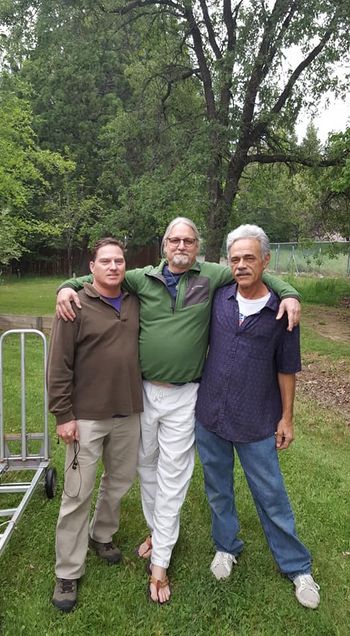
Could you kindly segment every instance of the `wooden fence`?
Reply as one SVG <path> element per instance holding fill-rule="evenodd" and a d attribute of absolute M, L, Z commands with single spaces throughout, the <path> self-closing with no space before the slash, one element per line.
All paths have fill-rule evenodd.
<path fill-rule="evenodd" d="M 42 316 L 20 315 L 0 315 L 0 331 L 5 331 L 9 329 L 14 329 L 33 328 L 47 333 L 51 332 L 53 317 L 51 316 Z"/>

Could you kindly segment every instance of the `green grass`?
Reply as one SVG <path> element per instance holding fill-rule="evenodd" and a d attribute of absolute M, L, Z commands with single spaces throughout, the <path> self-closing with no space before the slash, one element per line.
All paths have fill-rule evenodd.
<path fill-rule="evenodd" d="M 201 469 L 198 462 L 182 515 L 180 539 L 175 549 L 170 571 L 173 595 L 171 603 L 165 607 L 152 606 L 147 597 L 144 564 L 134 556 L 134 548 L 146 532 L 141 512 L 138 483 L 124 500 L 118 541 L 124 552 L 124 563 L 116 568 L 104 566 L 92 553 L 88 555 L 86 573 L 80 587 L 78 608 L 71 615 L 63 616 L 50 606 L 53 582 L 55 524 L 59 507 L 59 495 L 49 502 L 38 489 L 1 559 L 0 578 L 1 593 L 0 632 L 3 636 L 72 635 L 96 634 L 132 636 L 235 635 L 316 635 L 347 635 L 350 616 L 348 597 L 350 559 L 342 554 L 350 550 L 349 535 L 350 514 L 347 504 L 350 481 L 348 466 L 350 443 L 348 430 L 340 419 L 312 405 L 298 404 L 296 417 L 297 439 L 290 451 L 281 455 L 281 463 L 296 516 L 299 533 L 313 554 L 315 576 L 320 584 L 322 597 L 320 608 L 315 612 L 301 608 L 294 599 L 292 585 L 278 573 L 269 552 L 240 468 L 236 468 L 236 489 L 245 549 L 230 580 L 221 584 L 213 579 L 208 568 L 213 555 L 209 514 L 203 490 Z M 62 478 L 64 447 L 54 445 L 53 460 Z"/>
<path fill-rule="evenodd" d="M 241 535 L 245 542 L 245 549 L 229 581 L 217 583 L 208 569 L 214 553 L 210 533 L 210 516 L 203 489 L 202 473 L 198 460 L 188 495 L 182 511 L 180 538 L 175 548 L 169 572 L 173 595 L 170 605 L 158 608 L 147 599 L 147 578 L 143 562 L 135 556 L 134 548 L 147 534 L 140 503 L 139 484 L 135 484 L 123 501 L 121 524 L 117 539 L 124 555 L 123 564 L 108 568 L 93 554 L 88 554 L 85 575 L 79 588 L 79 601 L 76 611 L 69 615 L 61 615 L 50 603 L 54 579 L 55 528 L 62 489 L 65 445 L 52 443 L 52 463 L 59 472 L 58 495 L 52 500 L 46 500 L 41 485 L 36 491 L 0 560 L 0 636 L 86 636 L 208 636 L 348 636 L 350 620 L 349 586 L 350 576 L 350 511 L 348 503 L 350 488 L 350 430 L 346 421 L 330 409 L 321 408 L 310 400 L 296 404 L 296 439 L 291 448 L 280 456 L 283 471 L 295 514 L 299 535 L 312 552 L 314 574 L 321 587 L 321 604 L 317 611 L 307 610 L 296 603 L 291 583 L 278 573 L 266 544 L 242 471 L 237 464 L 235 471 L 237 504 L 241 522 Z M 33 340 L 27 345 L 27 377 L 31 387 L 28 391 L 29 429 L 41 429 L 41 352 Z M 4 386 L 6 425 L 12 431 L 19 427 L 18 394 L 18 354 L 16 345 L 7 345 L 4 360 L 6 365 Z M 303 351 L 317 351 L 333 359 L 349 356 L 349 345 L 332 341 L 317 335 L 312 329 L 303 329 Z M 0 501 L 1 509 L 7 505 L 6 497 Z M 50 418 L 50 429 L 54 435 L 54 423 Z M 52 282 L 52 292 L 58 282 Z"/>
<path fill-rule="evenodd" d="M 350 277 L 345 278 L 322 278 L 322 279 L 306 277 L 287 276 L 283 276 L 283 279 L 287 281 L 300 292 L 302 298 L 302 302 L 330 306 L 338 305 L 343 299 L 350 299 Z"/>
<path fill-rule="evenodd" d="M 27 420 L 27 426 L 28 432 L 34 432 L 37 423 L 44 413 L 44 404 L 43 400 L 44 390 L 44 362 L 43 341 L 37 336 L 27 335 L 25 339 L 25 345 L 24 349 L 25 359 L 26 391 L 25 396 L 25 400 L 28 407 Z M 20 421 L 21 415 L 21 402 L 20 398 L 21 386 L 21 356 L 18 337 L 9 335 L 5 338 L 3 344 L 3 365 L 4 369 L 3 378 L 3 416 L 10 430 L 16 426 L 16 422 Z"/>
<path fill-rule="evenodd" d="M 278 272 L 284 272 L 314 275 L 335 276 L 344 276 L 348 273 L 350 247 L 349 243 L 343 242 L 341 243 L 313 243 L 307 246 L 302 247 L 295 244 L 293 250 L 293 244 L 271 244 L 271 269 Z"/>
<path fill-rule="evenodd" d="M 301 342 L 302 350 L 306 352 L 307 351 L 311 353 L 318 353 L 328 357 L 332 360 L 343 360 L 345 359 L 350 360 L 350 344 L 346 342 L 330 340 L 329 338 L 317 334 L 313 328 L 306 326 L 302 324 L 301 329 Z"/>
<path fill-rule="evenodd" d="M 0 286 L 0 310 L 2 314 L 27 314 L 36 316 L 47 315 L 52 315 L 54 311 L 57 286 L 62 282 L 62 278 L 32 277 L 18 279 L 14 277 L 5 280 Z M 303 303 L 321 304 L 331 306 L 338 304 L 345 298 L 350 299 L 350 277 L 336 278 L 319 278 L 299 276 L 282 276 L 301 293 Z"/>
<path fill-rule="evenodd" d="M 26 314 L 36 316 L 52 315 L 54 312 L 57 286 L 62 282 L 62 278 L 48 277 L 24 277 L 20 279 L 14 277 L 6 279 L 0 285 L 0 314 Z"/>

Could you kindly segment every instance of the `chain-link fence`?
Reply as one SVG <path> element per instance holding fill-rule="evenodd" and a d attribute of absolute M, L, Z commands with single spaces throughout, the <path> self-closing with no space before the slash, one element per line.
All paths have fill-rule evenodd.
<path fill-rule="evenodd" d="M 285 273 L 298 274 L 307 273 L 328 276 L 350 276 L 350 242 L 329 242 L 321 241 L 313 242 L 309 241 L 301 243 L 271 243 L 271 258 L 269 266 L 269 270 L 278 273 Z"/>

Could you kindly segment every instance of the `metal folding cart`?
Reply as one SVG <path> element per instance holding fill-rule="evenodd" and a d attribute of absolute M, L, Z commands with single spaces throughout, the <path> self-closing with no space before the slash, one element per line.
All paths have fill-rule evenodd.
<path fill-rule="evenodd" d="M 14 507 L 0 509 L 0 556 L 8 542 L 12 533 L 39 483 L 44 484 L 46 494 L 49 499 L 53 498 L 56 488 L 56 469 L 49 466 L 50 462 L 49 455 L 50 447 L 48 425 L 48 403 L 46 389 L 47 344 L 45 335 L 41 331 L 34 329 L 12 329 L 3 333 L 0 338 L 0 493 L 8 496 L 15 493 L 23 493 L 20 503 Z M 43 406 L 43 413 L 42 430 L 38 432 L 27 432 L 26 383 L 26 343 L 29 335 L 35 337 L 35 342 L 41 341 L 42 353 L 42 378 L 43 394 L 41 398 Z M 20 432 L 5 433 L 4 394 L 4 341 L 8 339 L 17 340 L 19 347 L 20 369 L 20 389 L 18 399 L 20 410 Z M 24 471 L 31 476 L 34 470 L 33 477 L 28 481 L 16 481 L 12 474 L 18 471 Z"/>

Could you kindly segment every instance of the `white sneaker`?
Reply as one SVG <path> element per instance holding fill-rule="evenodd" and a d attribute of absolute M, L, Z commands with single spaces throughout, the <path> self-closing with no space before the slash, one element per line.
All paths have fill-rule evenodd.
<path fill-rule="evenodd" d="M 320 600 L 319 590 L 320 588 L 318 584 L 314 580 L 311 574 L 301 574 L 294 579 L 293 582 L 295 586 L 295 593 L 296 597 L 300 604 L 306 607 L 314 609 L 318 607 Z"/>
<path fill-rule="evenodd" d="M 238 564 L 235 556 L 227 552 L 217 551 L 213 560 L 211 564 L 210 569 L 213 574 L 217 580 L 229 578 L 232 570 L 233 564 Z"/>

